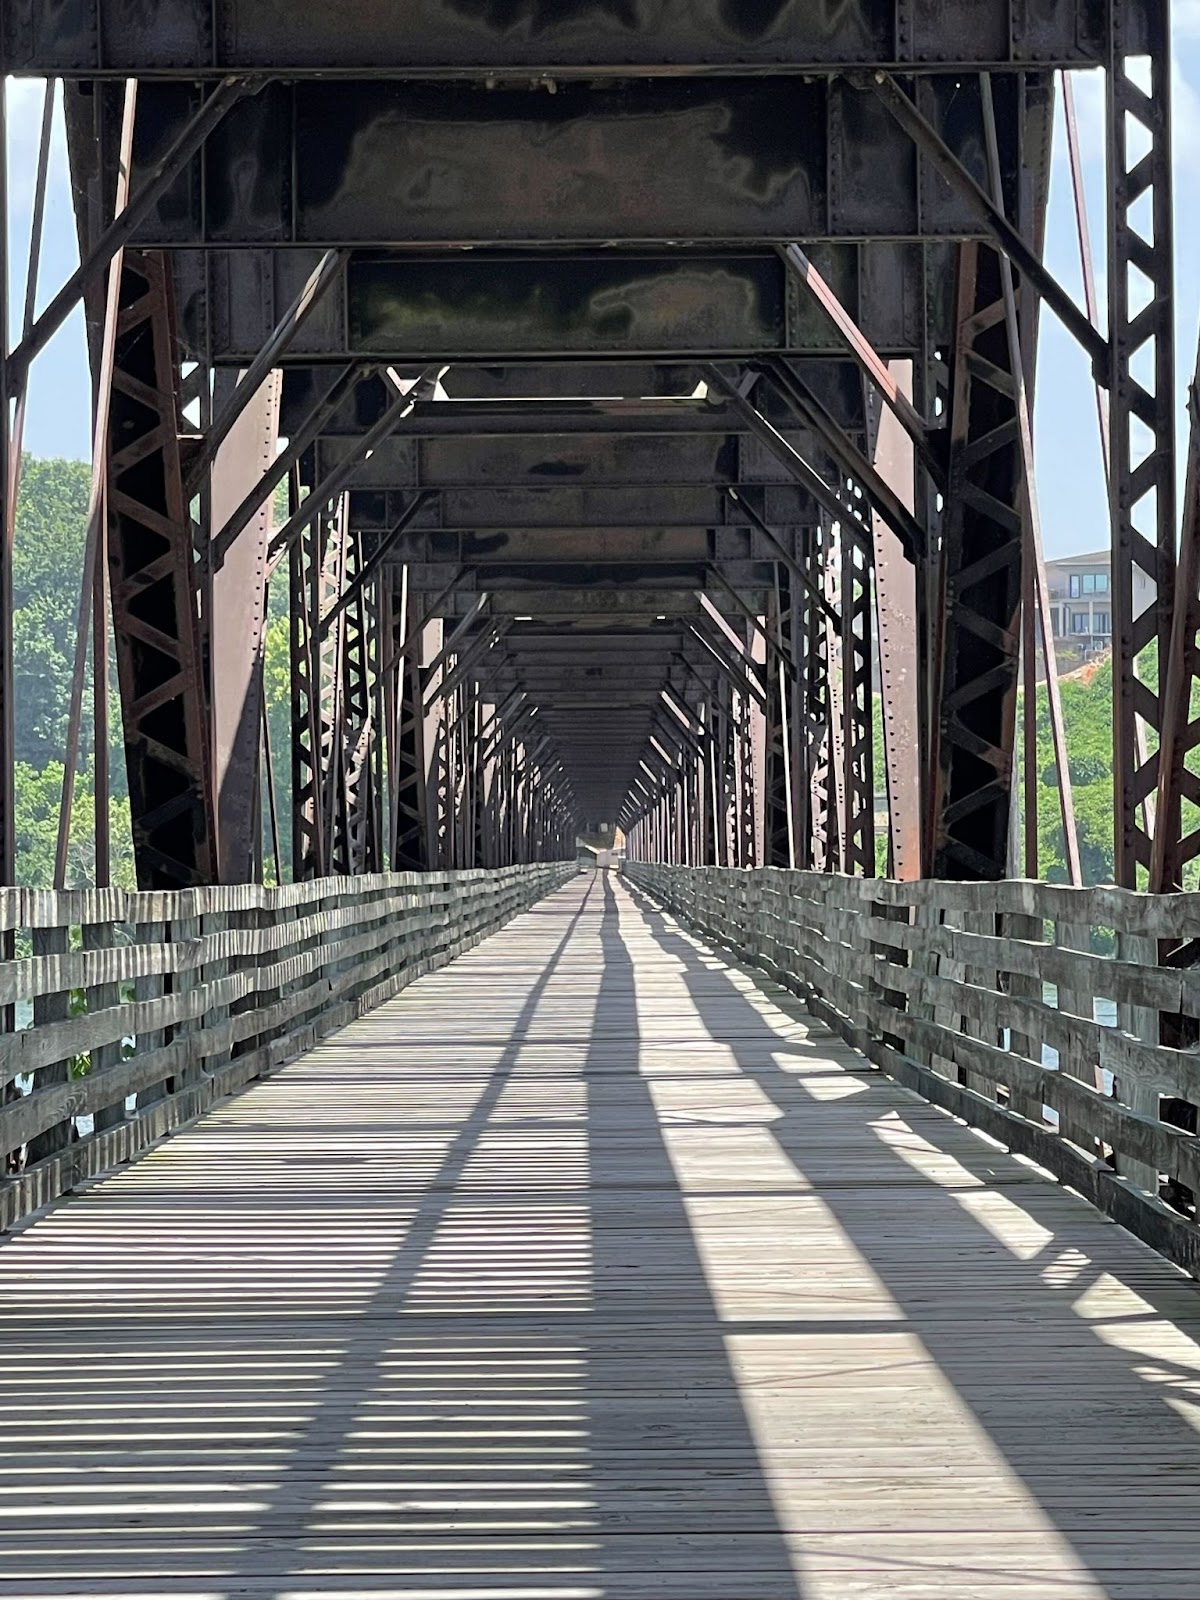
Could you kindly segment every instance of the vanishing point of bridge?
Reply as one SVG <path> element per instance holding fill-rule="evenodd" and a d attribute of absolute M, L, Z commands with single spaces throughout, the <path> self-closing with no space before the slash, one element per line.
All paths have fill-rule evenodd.
<path fill-rule="evenodd" d="M 1168 0 L 291 0 L 3 0 L 0 55 L 0 1228 L 0 1598 L 646 1600 L 1176 1600 L 1200 1592 L 1200 899 L 1200 397 L 1182 462 L 1172 227 L 1171 68 Z M 30 370 L 79 305 L 86 320 L 95 437 L 53 888 L 17 882 L 12 587 Z M 1088 355 L 1111 516 L 1114 886 L 1084 886 L 1048 611 L 1031 421 L 1040 323 L 1052 316 Z M 44 86 L 27 255 L 7 225 L 11 76 Z M 1106 259 L 1094 263 L 1073 85 L 1082 72 L 1104 83 Z M 1081 241 L 1078 302 L 1041 260 L 1059 111 Z M 67 149 L 81 265 L 63 285 L 43 282 L 45 216 L 58 129 Z M 128 792 L 138 890 L 111 885 L 110 798 Z M 286 749 L 263 676 L 269 618 L 287 618 Z M 96 851 L 86 872 L 70 837 L 90 738 Z M 577 841 L 607 844 L 628 841 L 623 871 L 577 870 Z M 1060 830 L 1068 882 L 1043 882 L 1045 828 Z M 119 698 L 121 762 L 109 763 L 109 686 Z"/>

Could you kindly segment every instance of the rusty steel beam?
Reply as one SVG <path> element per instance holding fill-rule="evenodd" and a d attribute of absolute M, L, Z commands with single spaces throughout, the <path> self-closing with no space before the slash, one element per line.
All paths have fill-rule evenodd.
<path fill-rule="evenodd" d="M 324 523 L 309 526 L 291 550 L 289 561 L 289 620 L 293 879 L 297 882 L 325 874 L 324 838 L 320 824 L 323 808 L 318 726 L 320 683 L 319 647 L 321 546 Z M 294 472 L 289 486 L 292 503 L 298 502 L 298 486 Z"/>
<path fill-rule="evenodd" d="M 1119 6 L 1106 78 L 1106 119 L 1110 192 L 1108 247 L 1108 308 L 1113 360 L 1110 400 L 1114 695 L 1115 875 L 1119 885 L 1142 887 L 1153 864 L 1161 888 L 1181 886 L 1182 770 L 1177 741 L 1167 741 L 1176 774 L 1164 780 L 1160 772 L 1160 743 L 1169 712 L 1165 697 L 1172 660 L 1172 633 L 1176 604 L 1176 470 L 1170 20 L 1168 0 L 1145 0 L 1153 36 L 1136 44 L 1125 32 Z M 1190 704 L 1193 679 L 1176 656 L 1176 686 L 1182 707 Z M 1148 88 L 1133 79 L 1149 66 Z"/>
<path fill-rule="evenodd" d="M 876 515 L 873 519 L 873 554 L 882 723 L 889 815 L 889 875 L 903 881 L 924 876 L 922 858 L 921 707 L 920 703 L 918 581 L 916 569 L 905 557 L 893 530 Z M 912 510 L 916 502 L 915 454 L 910 437 L 892 414 L 880 415 L 873 453 L 876 469 Z M 911 362 L 893 362 L 890 375 L 902 393 L 911 393 L 913 377 Z"/>
<path fill-rule="evenodd" d="M 252 525 L 211 580 L 208 672 L 219 878 L 222 883 L 252 882 L 257 874 L 260 813 L 260 740 L 263 703 L 263 655 L 266 612 L 266 550 L 270 532 L 271 504 L 266 501 Z M 211 511 L 213 523 L 219 527 L 276 456 L 280 379 L 277 373 L 258 386 L 223 439 L 211 467 Z M 217 394 L 227 387 L 218 380 Z"/>
<path fill-rule="evenodd" d="M 199 649 L 190 520 L 183 494 L 177 411 L 177 374 L 169 272 L 162 256 L 125 251 L 119 290 L 120 323 L 114 351 L 107 459 L 109 553 L 115 640 L 138 881 L 142 888 L 179 888 L 206 885 L 215 879 L 214 803 L 204 683 Z"/>
<path fill-rule="evenodd" d="M 261 87 L 260 82 L 229 77 L 215 88 L 186 119 L 181 131 L 172 130 L 172 140 L 148 161 L 140 163 L 129 202 L 102 233 L 79 266 L 56 293 L 11 354 L 12 368 L 23 372 L 44 349 L 91 286 L 99 280 L 117 255 L 153 216 L 164 194 L 238 102 Z"/>
<path fill-rule="evenodd" d="M 349 253 L 330 250 L 324 254 L 269 337 L 240 376 L 236 386 L 205 432 L 199 448 L 189 460 L 187 482 L 188 491 L 194 491 L 243 411 L 251 404 L 322 298 L 344 269 Z M 278 408 L 278 396 L 272 402 Z"/>
<path fill-rule="evenodd" d="M 951 455 L 937 614 L 941 625 L 931 749 L 931 771 L 924 856 L 934 877 L 995 878 L 1007 875 L 1013 744 L 1015 730 L 1021 577 L 1024 548 L 1019 431 L 998 253 L 972 242 L 961 247 L 958 312 L 959 332 L 952 354 L 950 407 Z"/>
<path fill-rule="evenodd" d="M 848 350 L 912 440 L 914 445 L 931 464 L 937 464 L 937 459 L 929 444 L 929 430 L 925 421 L 913 407 L 911 400 L 895 382 L 887 363 L 880 355 L 834 291 L 796 242 L 792 242 L 781 250 L 784 259 L 840 334 Z"/>
<path fill-rule="evenodd" d="M 869 80 L 883 104 L 957 194 L 967 201 L 974 216 L 982 224 L 996 245 L 1047 304 L 1089 357 L 1098 380 L 1106 383 L 1110 367 L 1110 344 L 1043 263 L 1040 253 L 1021 230 L 1012 223 L 963 161 L 961 153 L 952 150 L 941 133 L 888 72 L 878 71 Z"/>

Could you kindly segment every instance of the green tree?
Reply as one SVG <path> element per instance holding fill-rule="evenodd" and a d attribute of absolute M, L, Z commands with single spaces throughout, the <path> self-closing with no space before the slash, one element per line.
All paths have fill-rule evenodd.
<path fill-rule="evenodd" d="M 70 684 L 74 657 L 90 477 L 86 463 L 24 457 L 13 550 L 15 751 L 17 760 L 39 770 L 64 753 Z M 91 744 L 91 697 L 85 697 L 82 737 L 86 748 Z"/>
<path fill-rule="evenodd" d="M 18 882 L 46 888 L 52 880 L 83 565 L 90 470 L 86 463 L 24 457 L 13 552 L 14 722 Z M 94 736 L 91 683 L 85 684 L 80 731 L 81 768 L 76 781 L 67 882 L 76 887 L 94 882 Z M 109 699 L 111 798 L 110 809 L 114 882 L 133 884 L 126 776 L 120 740 L 120 714 L 110 663 Z"/>
<path fill-rule="evenodd" d="M 17 855 L 17 881 L 25 886 L 52 887 L 64 766 L 58 760 L 39 770 L 20 762 L 15 769 Z M 94 792 L 90 774 L 84 774 L 76 785 L 72 808 L 72 823 L 66 882 L 68 887 L 92 887 L 95 882 L 95 831 Z M 136 888 L 128 799 L 117 799 L 109 805 L 109 822 L 112 838 L 112 884 L 125 889 Z"/>

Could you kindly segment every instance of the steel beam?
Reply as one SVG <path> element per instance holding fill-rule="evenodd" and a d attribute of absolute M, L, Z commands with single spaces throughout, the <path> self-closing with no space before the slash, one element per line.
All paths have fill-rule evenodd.
<path fill-rule="evenodd" d="M 419 598 L 409 592 L 406 601 L 403 644 L 396 658 L 399 664 L 399 719 L 395 765 L 397 827 L 393 870 L 425 870 L 435 864 L 436 802 L 431 807 L 430 774 L 433 751 L 429 747 L 430 727 L 423 708 L 421 677 L 421 653 L 426 647 L 427 626 L 420 626 Z"/>
<path fill-rule="evenodd" d="M 989 246 L 963 245 L 959 289 L 959 333 L 952 355 L 950 408 L 951 454 L 937 613 L 941 624 L 937 671 L 925 856 L 935 877 L 998 878 L 1007 874 L 1009 825 L 1018 664 L 1023 534 L 1019 429 L 998 255 Z"/>
<path fill-rule="evenodd" d="M 8 108 L 6 81 L 0 73 L 0 886 L 16 883 L 14 680 L 12 627 L 13 605 L 12 551 L 15 528 L 14 464 L 11 454 L 11 399 L 13 380 L 9 356 Z M 0 1024 L 6 1032 L 14 1025 L 10 1007 L 0 1012 Z M 0 951 L 6 958 L 12 955 L 12 935 L 4 935 Z M 0 1085 L 0 1091 L 6 1100 L 16 1087 L 7 1081 Z"/>
<path fill-rule="evenodd" d="M 974 195 L 919 179 L 924 160 L 870 87 L 834 79 L 711 78 L 559 84 L 554 95 L 529 87 L 324 80 L 272 85 L 234 109 L 210 137 L 206 152 L 165 194 L 136 237 L 141 245 L 227 247 L 295 242 L 311 246 L 490 246 L 531 243 L 707 243 L 977 237 L 993 226 Z M 136 173 L 157 162 L 198 107 L 194 87 L 159 81 L 142 85 Z M 927 119 L 954 161 L 969 156 L 977 129 L 955 112 L 956 78 L 927 80 Z M 254 185 L 240 182 L 240 153 L 256 151 Z M 1010 142 L 1004 153 L 1006 177 L 1017 180 Z"/>
<path fill-rule="evenodd" d="M 319 727 L 320 674 L 319 629 L 321 606 L 321 568 L 324 520 L 308 527 L 293 547 L 289 559 L 289 602 L 293 877 L 297 882 L 326 874 L 324 839 L 322 827 L 323 803 Z M 291 500 L 299 499 L 293 479 Z"/>
<path fill-rule="evenodd" d="M 133 152 L 137 176 L 132 180 L 130 200 L 96 240 L 79 266 L 40 313 L 9 358 L 13 371 L 24 372 L 40 353 L 95 283 L 99 282 L 112 260 L 144 228 L 150 233 L 164 198 L 209 138 L 238 104 L 260 87 L 258 82 L 229 78 L 188 108 L 188 113 L 152 154 L 140 154 L 136 138 Z"/>
<path fill-rule="evenodd" d="M 922 759 L 920 676 L 918 668 L 920 622 L 917 603 L 918 575 L 905 557 L 894 531 L 877 516 L 873 517 L 873 552 L 882 726 L 889 815 L 889 875 L 902 881 L 922 877 Z M 874 449 L 874 466 L 911 509 L 916 504 L 915 454 L 911 438 L 891 412 L 879 416 Z M 900 362 L 891 365 L 890 376 L 901 393 L 912 394 L 912 364 Z"/>
<path fill-rule="evenodd" d="M 795 288 L 791 274 L 773 251 L 672 249 L 668 251 L 581 251 L 571 254 L 487 251 L 435 256 L 406 252 L 360 251 L 290 337 L 278 357 L 286 364 L 356 359 L 384 363 L 429 361 L 543 362 L 547 359 L 745 357 L 768 350 L 837 359 L 847 353 L 842 338 Z M 271 248 L 181 249 L 173 254 L 183 348 L 221 364 L 246 365 L 268 343 L 279 324 L 279 308 L 296 304 L 322 266 L 321 251 L 285 244 Z M 886 352 L 916 351 L 920 338 L 921 247 L 883 239 L 809 246 L 828 280 L 858 316 L 864 338 Z M 527 391 L 537 397 L 573 392 L 540 384 Z M 643 386 L 625 392 L 640 396 L 656 390 Z"/>
<path fill-rule="evenodd" d="M 188 462 L 188 488 L 194 488 L 198 484 L 243 411 L 252 403 L 296 338 L 308 318 L 345 267 L 346 252 L 326 251 L 278 323 L 256 353 L 206 430 L 196 453 Z M 205 350 L 206 364 L 212 365 L 212 351 Z M 272 403 L 278 411 L 279 395 L 275 392 Z"/>
<path fill-rule="evenodd" d="M 1163 778 L 1158 754 L 1169 716 L 1163 695 L 1170 680 L 1179 705 L 1189 707 L 1194 679 L 1172 655 L 1172 626 L 1175 609 L 1177 535 L 1170 27 L 1168 0 L 1145 0 L 1153 34 L 1136 45 L 1126 32 L 1124 7 L 1113 4 L 1112 54 L 1105 80 L 1109 178 L 1108 309 L 1112 343 L 1110 506 L 1111 517 L 1114 672 L 1114 783 L 1116 794 L 1115 874 L 1119 885 L 1142 888 L 1153 863 L 1158 888 L 1180 887 L 1185 856 L 1181 848 L 1182 750 L 1168 728 L 1168 748 L 1176 770 Z M 1154 802 L 1155 794 L 1169 807 L 1165 815 Z"/>
<path fill-rule="evenodd" d="M 270 506 L 268 502 L 220 570 L 211 577 L 208 668 L 218 868 L 221 883 L 254 882 L 258 867 L 260 738 L 263 700 L 263 646 L 266 597 L 265 558 L 270 529 Z M 276 456 L 279 374 L 260 384 L 217 450 L 211 473 L 212 519 L 219 526 Z"/>
<path fill-rule="evenodd" d="M 125 251 L 120 290 L 121 321 L 115 351 L 109 421 L 107 505 L 113 616 L 138 882 L 142 888 L 194 887 L 215 881 L 214 808 L 204 687 L 198 640 L 190 519 L 183 497 L 176 398 L 178 381 L 169 274 L 162 256 Z"/>
<path fill-rule="evenodd" d="M 920 108 L 886 72 L 877 72 L 871 80 L 882 103 L 946 180 L 949 187 L 969 204 L 975 219 L 1052 310 L 1090 358 L 1099 382 L 1107 381 L 1110 358 L 1109 343 L 1042 262 L 1041 253 L 1029 237 L 1013 224 L 987 191 L 987 172 L 978 178 L 963 161 L 963 152 L 953 150 L 931 119 L 932 105 Z M 1010 152 L 1001 177 L 1004 189 L 1015 191 L 1014 176 Z M 1016 80 L 1013 90 L 1023 96 L 1024 83 Z M 1015 119 L 1011 115 L 1006 120 L 1011 126 Z"/>
<path fill-rule="evenodd" d="M 902 70 L 1102 64 L 1104 31 L 1095 7 L 1082 0 L 1056 0 L 1034 8 L 1014 0 L 985 0 L 964 8 L 898 8 L 889 0 L 860 0 L 853 6 L 813 6 L 809 0 L 783 0 L 764 8 L 731 8 L 722 0 L 692 0 L 661 7 L 465 6 L 452 0 L 356 0 L 321 6 L 280 7 L 265 0 L 224 0 L 212 13 L 190 0 L 160 0 L 149 15 L 124 0 L 79 0 L 69 8 L 35 0 L 8 0 L 0 40 L 12 70 L 93 77 L 103 74 L 215 76 L 234 70 L 268 70 L 292 76 L 337 71 L 421 78 L 481 74 L 528 78 L 697 72 L 823 73 L 885 63 Z"/>

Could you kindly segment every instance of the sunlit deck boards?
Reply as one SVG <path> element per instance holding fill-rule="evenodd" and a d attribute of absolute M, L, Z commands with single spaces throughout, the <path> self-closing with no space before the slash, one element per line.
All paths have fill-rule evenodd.
<path fill-rule="evenodd" d="M 55 1210 L 0 1249 L 0 1596 L 374 1597 L 378 1600 L 852 1600 L 980 1596 L 987 1600 L 1182 1600 L 1200 1585 L 1200 1303 L 1196 1288 L 1096 1212 L 873 1073 L 822 1029 L 780 1011 L 756 986 L 606 878 L 580 879 L 493 938 L 119 1175 Z"/>

